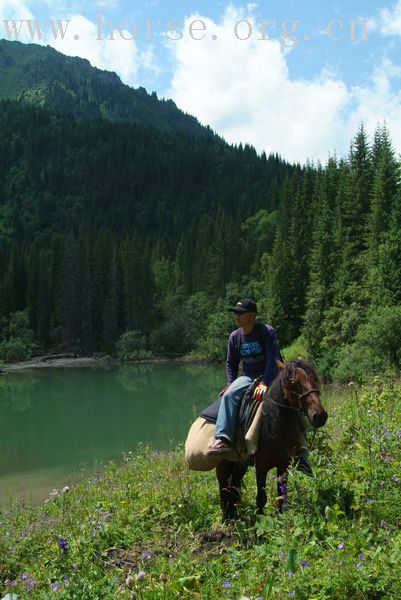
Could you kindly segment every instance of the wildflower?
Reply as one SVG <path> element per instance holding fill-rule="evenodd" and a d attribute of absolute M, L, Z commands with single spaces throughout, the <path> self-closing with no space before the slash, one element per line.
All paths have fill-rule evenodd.
<path fill-rule="evenodd" d="M 378 437 L 374 434 L 373 433 L 370 439 L 374 441 L 378 441 Z"/>
<path fill-rule="evenodd" d="M 68 577 L 67 576 L 63 576 L 63 581 L 65 585 L 68 585 L 69 581 Z"/>
<path fill-rule="evenodd" d="M 361 554 L 358 554 L 358 558 L 362 560 L 365 559 L 365 555 L 363 553 L 359 553 Z"/>
<path fill-rule="evenodd" d="M 27 588 L 26 590 L 28 593 L 31 592 L 36 584 L 36 580 L 32 577 L 28 580 L 27 584 Z"/>
<path fill-rule="evenodd" d="M 341 568 L 344 564 L 344 560 L 339 560 L 338 563 Z"/>
<path fill-rule="evenodd" d="M 231 585 L 229 581 L 225 581 L 223 584 L 223 587 L 226 588 L 230 588 L 231 586 Z"/>
<path fill-rule="evenodd" d="M 288 577 L 291 577 L 293 574 L 294 573 L 290 570 L 289 569 L 287 573 Z"/>
<path fill-rule="evenodd" d="M 125 580 L 125 584 L 128 588 L 129 587 L 132 585 L 133 581 L 133 579 L 131 575 L 128 575 L 126 579 Z"/>
<path fill-rule="evenodd" d="M 280 551 L 279 555 L 281 559 L 285 558 L 285 553 L 284 551 Z"/>
<path fill-rule="evenodd" d="M 391 480 L 395 481 L 393 482 L 398 482 L 399 480 L 399 478 L 395 475 L 394 474 L 391 478 Z"/>
<path fill-rule="evenodd" d="M 153 558 L 153 556 L 152 552 L 148 551 L 143 551 L 142 554 L 142 558 L 143 558 L 149 561 Z"/>
<path fill-rule="evenodd" d="M 304 559 L 300 561 L 300 565 L 303 569 L 304 568 L 308 566 L 308 561 Z"/>
<path fill-rule="evenodd" d="M 59 583 L 56 581 L 50 583 L 50 587 L 51 587 L 53 591 L 57 591 L 59 588 Z"/>
<path fill-rule="evenodd" d="M 290 596 L 293 597 L 295 596 L 295 589 L 292 589 L 289 593 Z"/>
<path fill-rule="evenodd" d="M 58 539 L 58 543 L 59 547 L 63 554 L 66 554 L 68 550 L 68 543 L 67 539 L 63 537 L 59 537 Z"/>
<path fill-rule="evenodd" d="M 344 548 L 344 543 L 340 542 L 342 543 L 339 543 L 337 547 L 339 550 L 343 550 Z"/>
<path fill-rule="evenodd" d="M 137 579 L 138 581 L 142 581 L 145 578 L 146 574 L 145 572 L 141 570 L 137 575 Z"/>
<path fill-rule="evenodd" d="M 400 437 L 401 439 L 401 429 L 397 429 L 396 432 L 397 437 Z"/>

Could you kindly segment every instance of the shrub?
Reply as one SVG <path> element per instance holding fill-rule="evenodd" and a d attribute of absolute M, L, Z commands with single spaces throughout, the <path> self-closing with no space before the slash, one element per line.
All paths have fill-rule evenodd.
<path fill-rule="evenodd" d="M 30 327 L 28 315 L 22 311 L 11 313 L 9 319 L 4 319 L 2 323 L 2 338 L 0 342 L 0 360 L 7 362 L 12 362 L 25 360 L 31 357 L 37 348 L 35 341 L 35 336 L 33 331 Z"/>
<path fill-rule="evenodd" d="M 304 338 L 301 336 L 297 338 L 297 339 L 293 341 L 291 345 L 283 349 L 282 350 L 282 354 L 285 360 L 288 361 L 293 360 L 300 356 L 307 359 L 308 355 Z"/>
<path fill-rule="evenodd" d="M 26 344 L 24 340 L 20 338 L 11 338 L 8 340 L 3 340 L 0 344 L 0 359 L 6 362 L 12 362 L 21 361 L 30 358 L 32 354 L 33 347 Z"/>
<path fill-rule="evenodd" d="M 129 330 L 122 334 L 116 344 L 116 350 L 118 358 L 122 360 L 139 360 L 149 358 L 153 355 L 147 348 L 147 344 L 145 336 L 140 331 L 134 330 Z"/>
<path fill-rule="evenodd" d="M 371 314 L 366 323 L 359 328 L 354 343 L 340 349 L 338 364 L 334 370 L 334 377 L 340 380 L 354 379 L 361 381 L 374 374 L 398 372 L 401 366 L 401 306 L 382 307 Z"/>

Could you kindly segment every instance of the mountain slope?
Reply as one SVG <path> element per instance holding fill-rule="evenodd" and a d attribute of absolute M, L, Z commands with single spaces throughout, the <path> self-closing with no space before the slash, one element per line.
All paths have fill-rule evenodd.
<path fill-rule="evenodd" d="M 154 92 L 150 95 L 143 87 L 135 89 L 123 84 L 115 73 L 101 70 L 91 66 L 89 61 L 76 57 L 68 57 L 47 46 L 9 41 L 2 39 L 0 43 L 0 98 L 11 99 L 21 99 L 57 112 L 69 113 L 77 116 L 104 117 L 114 121 L 128 121 L 154 127 L 167 132 L 181 132 L 201 137 L 214 135 L 211 129 L 200 124 L 196 118 L 180 111 L 172 100 L 159 100 Z"/>

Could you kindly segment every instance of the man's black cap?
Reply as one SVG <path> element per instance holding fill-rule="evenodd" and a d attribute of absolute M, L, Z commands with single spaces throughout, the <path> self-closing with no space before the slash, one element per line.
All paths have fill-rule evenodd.
<path fill-rule="evenodd" d="M 240 313 L 251 312 L 257 313 L 257 306 L 254 300 L 253 300 L 249 298 L 244 298 L 240 300 L 239 300 L 236 305 L 228 308 L 229 311 Z"/>

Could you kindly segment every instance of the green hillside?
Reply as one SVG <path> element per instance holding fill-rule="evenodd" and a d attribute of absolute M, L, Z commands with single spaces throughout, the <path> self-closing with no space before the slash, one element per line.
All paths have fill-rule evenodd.
<path fill-rule="evenodd" d="M 142 87 L 135 89 L 123 84 L 115 73 L 101 70 L 91 66 L 89 61 L 76 57 L 68 57 L 47 46 L 9 41 L 2 39 L 0 43 L 0 98 L 21 99 L 50 110 L 93 118 L 103 117 L 116 121 L 128 121 L 154 127 L 169 132 L 178 131 L 201 137 L 214 135 L 209 127 L 204 127 L 192 116 L 181 112 L 172 100 L 159 100 L 155 93 L 150 94 Z"/>
<path fill-rule="evenodd" d="M 260 318 L 275 326 L 282 346 L 313 358 L 324 377 L 361 380 L 371 373 L 398 373 L 401 366 L 401 204 L 400 167 L 387 128 L 379 127 L 371 141 L 361 125 L 352 142 L 347 158 L 330 158 L 327 165 L 290 165 L 275 155 L 258 155 L 250 145 L 232 147 L 214 135 L 193 136 L 175 126 L 174 118 L 164 127 L 160 109 L 169 105 L 143 95 L 156 109 L 142 107 L 149 120 L 126 122 L 102 117 L 105 95 L 137 98 L 138 92 L 122 85 L 115 75 L 98 71 L 82 60 L 65 58 L 49 49 L 5 43 L 1 47 L 22 53 L 18 60 L 2 51 L 3 93 L 21 98 L 0 101 L 0 358 L 11 360 L 36 351 L 64 348 L 86 353 L 98 350 L 135 358 L 153 353 L 181 355 L 189 352 L 215 360 L 224 360 L 227 335 L 234 325 L 225 308 L 241 296 L 253 296 L 259 302 Z M 72 108 L 67 115 L 58 100 L 51 103 L 48 96 L 36 106 L 23 100 L 44 76 L 55 69 L 55 82 L 67 95 Z M 126 115 L 133 110 L 130 100 L 107 104 Z M 117 84 L 95 87 L 102 77 Z"/>

